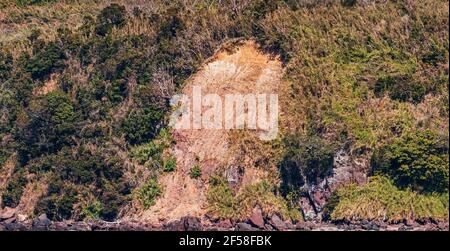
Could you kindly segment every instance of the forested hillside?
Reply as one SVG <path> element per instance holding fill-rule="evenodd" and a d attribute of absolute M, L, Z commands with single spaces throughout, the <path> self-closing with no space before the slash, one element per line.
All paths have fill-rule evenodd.
<path fill-rule="evenodd" d="M 183 176 L 180 185 L 196 187 L 201 195 L 192 214 L 207 222 L 250 222 L 260 228 L 253 218 L 260 216 L 265 220 L 295 223 L 314 220 L 332 222 L 368 220 L 386 222 L 448 222 L 449 198 L 449 95 L 449 2 L 444 0 L 399 1 L 351 0 L 251 0 L 234 1 L 94 0 L 1 0 L 0 9 L 0 209 L 14 208 L 15 215 L 27 220 L 45 213 L 51 221 L 122 220 L 170 220 L 191 214 L 190 208 L 173 214 L 160 205 L 173 204 L 170 195 L 176 177 Z M 183 138 L 169 127 L 170 99 L 206 71 L 205 65 L 228 58 L 239 63 L 252 65 L 261 60 L 255 67 L 273 67 L 281 75 L 275 80 L 280 102 L 280 130 L 275 141 L 261 141 L 249 130 L 231 131 L 225 134 L 228 159 L 214 166 L 208 158 L 224 156 L 219 145 L 189 148 L 195 152 L 180 166 L 183 156 L 176 152 Z M 240 86 L 251 92 L 253 80 Z M 204 152 L 215 148 L 217 153 Z"/>

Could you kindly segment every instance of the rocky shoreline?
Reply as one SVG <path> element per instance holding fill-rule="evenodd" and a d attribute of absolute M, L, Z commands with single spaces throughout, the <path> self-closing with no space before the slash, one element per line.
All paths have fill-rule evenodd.
<path fill-rule="evenodd" d="M 449 226 L 448 222 L 420 222 L 391 224 L 383 222 L 364 221 L 354 222 L 315 222 L 309 221 L 298 223 L 293 223 L 285 221 L 278 221 L 279 217 L 272 217 L 271 219 L 264 221 L 264 225 L 259 226 L 251 220 L 244 222 L 232 222 L 229 220 L 224 220 L 216 222 L 204 221 L 196 217 L 184 217 L 180 219 L 161 223 L 156 225 L 144 222 L 136 221 L 122 221 L 116 222 L 94 221 L 65 221 L 53 222 L 44 214 L 32 220 L 22 220 L 15 216 L 5 219 L 0 218 L 0 231 L 449 231 Z"/>

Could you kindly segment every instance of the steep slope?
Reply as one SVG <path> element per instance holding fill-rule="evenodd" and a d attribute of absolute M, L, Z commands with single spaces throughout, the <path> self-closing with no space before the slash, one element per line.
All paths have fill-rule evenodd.
<path fill-rule="evenodd" d="M 234 156 L 229 151 L 228 131 L 224 129 L 181 129 L 173 131 L 173 137 L 176 142 L 175 146 L 170 150 L 177 161 L 177 167 L 175 172 L 166 174 L 159 178 L 164 190 L 163 196 L 156 201 L 156 205 L 145 212 L 142 217 L 151 221 L 156 221 L 160 219 L 177 219 L 188 215 L 201 217 L 205 215 L 205 192 L 208 186 L 208 179 L 221 167 L 228 167 L 233 161 Z M 226 51 L 226 45 L 214 55 L 204 67 L 190 79 L 183 89 L 184 94 L 191 96 L 193 86 L 200 86 L 204 94 L 215 93 L 223 98 L 226 94 L 237 93 L 241 94 L 254 93 L 276 93 L 283 73 L 282 65 L 279 59 L 263 53 L 253 41 L 243 41 L 234 49 Z M 201 179 L 197 180 L 191 178 L 189 174 L 191 169 L 198 163 L 202 171 Z M 203 106 L 203 112 L 207 109 Z"/>

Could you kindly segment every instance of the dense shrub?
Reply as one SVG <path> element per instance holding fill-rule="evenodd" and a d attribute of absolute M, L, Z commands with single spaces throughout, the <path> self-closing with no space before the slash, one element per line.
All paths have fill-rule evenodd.
<path fill-rule="evenodd" d="M 28 170 L 34 170 L 38 174 L 44 172 L 51 172 L 49 187 L 47 193 L 40 199 L 39 206 L 35 209 L 36 213 L 46 212 L 50 218 L 55 220 L 68 219 L 72 217 L 80 219 L 84 217 L 91 217 L 95 215 L 105 220 L 113 220 L 117 215 L 121 206 L 125 204 L 127 200 L 126 196 L 131 192 L 123 177 L 123 170 L 122 165 L 119 160 L 114 158 L 106 159 L 101 155 L 93 153 L 86 149 L 79 149 L 75 154 L 66 147 L 55 155 L 50 156 L 38 163 L 30 163 Z M 95 207 L 89 208 L 89 205 L 76 212 L 74 206 L 84 202 L 84 197 L 93 197 L 97 204 Z"/>
<path fill-rule="evenodd" d="M 34 79 L 42 79 L 46 77 L 50 74 L 54 72 L 58 71 L 64 68 L 65 64 L 64 60 L 66 59 L 66 55 L 60 46 L 57 43 L 53 42 L 45 46 L 34 55 L 29 61 L 26 68 L 31 74 Z"/>
<path fill-rule="evenodd" d="M 18 171 L 20 172 L 16 172 L 9 182 L 7 184 L 6 189 L 3 193 L 2 195 L 2 199 L 3 205 L 10 207 L 15 207 L 19 204 L 24 188 L 27 183 L 27 179 L 25 177 L 23 171 Z"/>
<path fill-rule="evenodd" d="M 392 143 L 379 149 L 374 155 L 372 160 L 374 172 L 378 174 L 384 174 L 390 176 L 399 187 L 409 187 L 416 191 L 423 192 L 448 192 L 449 182 L 448 136 L 441 136 L 430 130 L 418 130 L 406 134 Z"/>
<path fill-rule="evenodd" d="M 387 93 L 391 99 L 407 102 L 406 101 L 417 103 L 422 101 L 424 97 L 429 91 L 424 83 L 419 82 L 411 77 L 407 76 L 386 76 L 378 79 L 375 84 L 374 91 L 376 96 L 381 96 Z"/>
<path fill-rule="evenodd" d="M 20 143 L 18 147 L 19 153 L 19 159 L 22 164 L 26 164 L 28 160 L 42 155 L 46 153 L 55 153 L 64 146 L 73 144 L 73 138 L 71 137 L 75 132 L 77 117 L 72 103 L 68 96 L 64 93 L 59 91 L 55 91 L 49 93 L 40 99 L 36 103 L 31 109 L 29 119 L 25 125 L 16 132 L 16 138 Z"/>
<path fill-rule="evenodd" d="M 141 110 L 135 110 L 129 113 L 129 114 L 122 124 L 122 129 L 128 142 L 132 144 L 137 144 L 142 143 L 151 139 L 155 137 L 158 133 L 159 128 L 164 111 L 160 110 L 156 110 L 151 108 L 145 108 Z"/>
<path fill-rule="evenodd" d="M 12 54 L 8 53 L 5 53 L 0 50 L 0 81 L 2 81 L 2 82 L 9 78 L 9 77 L 11 73 L 10 71 L 13 69 L 13 59 Z"/>
<path fill-rule="evenodd" d="M 103 9 L 97 18 L 97 24 L 95 28 L 96 33 L 103 36 L 110 32 L 114 27 L 120 28 L 124 26 L 126 23 L 127 14 L 124 6 L 116 4 L 112 4 L 107 7 Z"/>

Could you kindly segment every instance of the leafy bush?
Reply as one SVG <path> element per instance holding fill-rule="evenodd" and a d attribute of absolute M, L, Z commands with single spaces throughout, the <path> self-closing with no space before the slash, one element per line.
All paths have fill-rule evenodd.
<path fill-rule="evenodd" d="M 195 165 L 195 166 L 191 168 L 190 173 L 190 177 L 194 179 L 196 179 L 200 177 L 201 175 L 201 169 L 199 165 Z"/>
<path fill-rule="evenodd" d="M 122 130 L 125 134 L 126 139 L 132 144 L 139 144 L 154 138 L 157 135 L 160 123 L 164 113 L 164 111 L 154 109 L 150 108 L 146 108 L 142 110 L 135 110 L 129 113 L 129 114 L 122 124 Z"/>
<path fill-rule="evenodd" d="M 169 156 L 164 162 L 163 171 L 166 172 L 171 172 L 175 170 L 176 168 L 176 158 L 173 156 Z"/>
<path fill-rule="evenodd" d="M 362 186 L 352 185 L 344 187 L 337 191 L 338 202 L 331 214 L 332 220 L 376 220 L 393 222 L 397 222 L 407 220 L 423 220 L 427 219 L 442 220 L 448 220 L 448 193 L 441 195 L 432 194 L 430 195 L 421 195 L 409 190 L 399 190 L 388 178 L 381 176 L 375 176 L 370 179 L 368 184 Z"/>
<path fill-rule="evenodd" d="M 392 143 L 379 149 L 373 156 L 372 161 L 374 172 L 378 174 L 385 174 L 392 178 L 397 185 L 402 188 L 409 187 L 416 191 L 422 192 L 440 192 L 438 193 L 448 192 L 449 182 L 448 140 L 448 136 L 438 136 L 435 132 L 428 130 L 418 130 L 406 134 Z"/>
<path fill-rule="evenodd" d="M 136 190 L 136 194 L 138 198 L 141 202 L 145 209 L 149 208 L 155 204 L 155 199 L 161 195 L 162 194 L 162 190 L 156 179 L 157 178 L 150 178 L 143 186 Z"/>
<path fill-rule="evenodd" d="M 305 137 L 296 135 L 290 135 L 283 140 L 285 151 L 282 161 L 279 165 L 282 181 L 281 188 L 284 194 L 286 194 L 290 191 L 294 191 L 300 189 L 306 182 L 314 184 L 331 173 L 333 165 L 334 147 L 329 143 L 316 136 Z"/>
<path fill-rule="evenodd" d="M 211 186 L 207 194 L 208 208 L 209 212 L 213 213 L 217 215 L 217 217 L 226 218 L 237 218 L 239 215 L 239 206 L 238 202 L 235 198 L 233 191 L 228 185 L 224 179 L 219 177 L 213 176 L 210 181 Z"/>
<path fill-rule="evenodd" d="M 0 168 L 4 166 L 3 165 L 6 161 L 9 155 L 6 150 L 2 149 L 0 149 Z"/>

